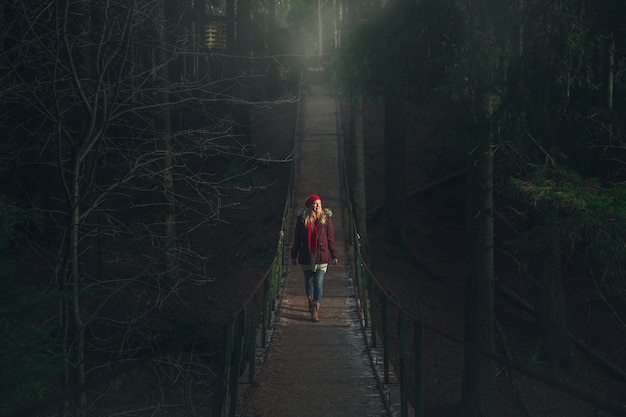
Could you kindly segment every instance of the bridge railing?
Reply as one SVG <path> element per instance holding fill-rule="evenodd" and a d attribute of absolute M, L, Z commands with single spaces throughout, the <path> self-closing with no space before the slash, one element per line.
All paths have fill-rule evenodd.
<path fill-rule="evenodd" d="M 213 417 L 237 416 L 238 398 L 243 374 L 243 385 L 252 384 L 256 378 L 259 350 L 266 349 L 270 341 L 270 330 L 278 302 L 285 263 L 287 258 L 285 237 L 288 227 L 289 209 L 288 204 L 285 208 L 278 246 L 273 262 L 258 285 L 240 308 L 233 315 L 231 320 L 224 325 L 221 331 L 222 335 L 222 348 L 216 371 L 217 380 L 213 398 Z"/>

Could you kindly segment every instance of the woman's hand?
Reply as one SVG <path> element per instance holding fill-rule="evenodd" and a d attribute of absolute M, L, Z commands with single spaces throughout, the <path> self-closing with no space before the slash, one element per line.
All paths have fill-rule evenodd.
<path fill-rule="evenodd" d="M 332 264 L 335 265 L 339 264 L 338 263 L 338 258 L 337 260 L 336 258 L 332 260 Z"/>

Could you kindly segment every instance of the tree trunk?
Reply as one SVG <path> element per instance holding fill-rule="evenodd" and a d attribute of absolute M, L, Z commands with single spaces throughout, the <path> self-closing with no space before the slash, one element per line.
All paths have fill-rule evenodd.
<path fill-rule="evenodd" d="M 321 65 L 322 59 L 324 53 L 323 44 L 323 30 L 322 7 L 322 0 L 317 0 L 317 13 L 318 47 L 318 65 L 322 66 Z"/>
<path fill-rule="evenodd" d="M 547 213 L 539 209 L 534 211 L 534 220 L 538 234 L 535 261 L 536 288 L 535 295 L 535 306 L 536 328 L 540 343 L 540 359 L 547 361 L 551 366 L 563 366 L 569 369 L 572 365 L 572 354 L 569 348 L 566 316 L 565 299 L 562 281 L 560 248 L 560 235 L 558 226 L 554 224 L 556 217 L 555 213 Z"/>
<path fill-rule="evenodd" d="M 615 43 L 612 35 L 605 40 L 605 50 L 604 81 L 604 91 L 605 99 L 604 105 L 606 109 L 613 110 L 613 100 L 614 78 Z"/>
<path fill-rule="evenodd" d="M 491 359 L 477 352 L 473 347 L 490 353 L 494 353 L 494 264 L 493 241 L 493 160 L 491 131 L 483 131 L 482 137 L 478 137 L 476 143 L 470 145 L 468 155 L 467 184 L 467 205 L 468 209 L 467 234 L 467 254 L 468 258 L 465 301 L 465 339 L 471 347 L 465 347 L 461 408 L 461 417 L 489 417 L 494 415 L 496 389 L 495 366 Z M 490 116 L 492 110 L 490 106 L 487 110 Z M 485 101 L 490 104 L 491 99 L 487 97 Z"/>
<path fill-rule="evenodd" d="M 251 95 L 253 70 L 251 38 L 252 34 L 251 21 L 251 5 L 250 0 L 239 0 L 237 3 L 237 32 L 236 49 L 237 75 L 244 77 L 237 83 L 238 95 L 241 102 L 235 106 L 235 130 L 239 142 L 246 144 L 250 142 L 251 132 Z"/>
<path fill-rule="evenodd" d="M 158 18 L 160 25 L 160 46 L 156 51 L 156 64 L 159 69 L 156 82 L 157 86 L 157 102 L 160 108 L 155 115 L 155 129 L 160 141 L 163 154 L 163 187 L 166 203 L 165 226 L 165 243 L 166 271 L 168 275 L 176 275 L 177 258 L 175 200 L 173 187 L 172 146 L 172 123 L 169 103 L 170 97 L 168 90 L 170 78 L 167 42 L 168 37 L 166 21 L 166 0 L 159 1 Z"/>
<path fill-rule="evenodd" d="M 267 32 L 267 49 L 269 53 L 269 63 L 265 81 L 266 89 L 265 93 L 271 97 L 276 97 L 279 93 L 279 79 L 277 59 L 274 58 L 277 54 L 276 47 L 276 7 L 275 0 L 268 0 Z"/>
<path fill-rule="evenodd" d="M 83 102 L 70 125 L 71 129 L 68 137 L 60 137 L 59 143 L 68 142 L 71 154 L 71 164 L 65 172 L 67 176 L 69 211 L 68 226 L 69 236 L 67 252 L 68 256 L 67 273 L 64 289 L 71 295 L 67 309 L 68 333 L 70 345 L 67 349 L 68 357 L 65 364 L 71 367 L 71 371 L 65 374 L 72 376 L 66 383 L 77 385 L 84 383 L 86 375 L 85 368 L 85 337 L 81 306 L 81 253 L 90 251 L 82 241 L 81 230 L 81 204 L 84 197 L 81 185 L 84 159 L 91 149 L 93 133 L 90 119 L 97 110 L 88 108 L 88 103 Z M 91 52 L 88 47 L 65 44 L 68 62 L 74 62 L 76 90 L 83 92 L 86 98 L 93 80 Z M 88 2 L 80 1 L 73 4 L 64 2 L 63 18 L 67 23 L 73 39 L 78 39 L 82 42 L 89 42 L 88 36 L 91 32 L 91 10 Z M 86 407 L 86 394 L 82 393 L 76 397 L 78 413 L 82 415 Z M 64 149 L 59 149 L 61 155 Z"/>
<path fill-rule="evenodd" d="M 340 23 L 341 9 L 341 2 L 337 1 L 338 0 L 333 0 L 333 48 L 332 48 L 334 52 L 340 48 L 341 44 L 340 33 L 341 35 L 340 27 L 341 21 Z"/>
<path fill-rule="evenodd" d="M 406 196 L 407 192 L 406 181 L 406 144 L 405 109 L 404 104 L 400 98 L 389 96 L 385 99 L 385 198 L 384 221 L 387 238 L 393 241 L 404 242 L 406 222 Z"/>
<path fill-rule="evenodd" d="M 227 79 L 235 77 L 236 73 L 236 67 L 234 61 L 236 50 L 236 34 L 235 23 L 236 19 L 235 12 L 235 0 L 226 0 L 226 42 L 224 72 Z"/>
<path fill-rule="evenodd" d="M 80 202 L 81 198 L 80 181 L 80 157 L 77 157 L 72 171 L 73 175 L 71 205 L 70 246 L 70 257 L 71 261 L 70 272 L 70 284 L 72 299 L 70 310 L 71 314 L 69 318 L 71 322 L 75 341 L 73 350 L 72 365 L 74 369 L 74 374 L 75 384 L 78 385 L 85 383 L 85 336 L 80 305 L 81 282 L 80 277 L 81 273 L 80 268 L 79 256 L 80 250 Z M 86 396 L 83 391 L 78 397 L 78 402 L 77 406 L 81 413 L 85 410 L 86 402 Z"/>
<path fill-rule="evenodd" d="M 194 59 L 194 80 L 198 80 L 205 79 L 209 73 L 208 61 L 207 54 L 208 56 L 206 33 L 208 21 L 207 8 L 207 0 L 195 0 L 194 3 L 195 8 L 194 13 L 194 17 L 196 37 L 196 45 Z"/>
<path fill-rule="evenodd" d="M 361 252 L 366 262 L 367 262 L 369 254 L 369 246 L 367 226 L 366 187 L 365 176 L 365 168 L 363 118 L 363 103 L 362 96 L 358 95 L 351 104 L 351 130 L 352 138 L 351 143 L 352 159 L 354 166 L 354 171 L 351 176 L 353 180 L 350 188 L 352 192 L 351 196 L 357 228 L 360 236 Z"/>
<path fill-rule="evenodd" d="M 355 220 L 361 241 L 361 253 L 367 263 L 369 256 L 369 245 L 367 223 L 367 203 L 365 169 L 365 144 L 363 124 L 363 96 L 358 94 L 351 103 L 350 119 L 351 149 L 354 170 L 350 176 L 352 183 L 350 187 Z M 350 0 L 347 19 L 348 21 L 348 30 L 352 32 L 356 31 L 360 23 L 360 0 Z"/>
<path fill-rule="evenodd" d="M 482 354 L 478 350 L 493 354 L 495 341 L 494 295 L 494 249 L 493 152 L 495 124 L 494 113 L 500 103 L 500 97 L 492 92 L 504 90 L 498 84 L 502 63 L 507 61 L 494 50 L 494 46 L 503 41 L 497 27 L 498 10 L 502 3 L 497 0 L 472 0 L 468 6 L 476 12 L 469 23 L 473 35 L 468 40 L 468 63 L 471 76 L 469 99 L 472 132 L 467 143 L 467 258 L 465 309 L 465 339 L 468 344 L 464 351 L 464 364 L 460 410 L 461 417 L 494 417 L 496 405 L 496 378 L 495 365 L 492 360 Z"/>

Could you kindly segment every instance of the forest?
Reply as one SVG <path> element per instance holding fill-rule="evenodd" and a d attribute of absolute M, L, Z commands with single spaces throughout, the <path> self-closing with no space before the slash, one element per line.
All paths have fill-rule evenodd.
<path fill-rule="evenodd" d="M 169 345 L 187 333 L 218 324 L 234 310 L 212 286 L 223 270 L 218 260 L 227 255 L 248 274 L 248 282 L 228 281 L 229 291 L 246 293 L 271 264 L 274 248 L 237 247 L 240 241 L 219 233 L 223 225 L 248 220 L 230 232 L 254 241 L 260 234 L 245 236 L 252 221 L 245 210 L 270 183 L 280 211 L 286 195 L 280 180 L 293 157 L 289 149 L 264 149 L 254 138 L 270 109 L 297 104 L 311 69 L 325 67 L 340 98 L 350 107 L 350 190 L 355 219 L 368 253 L 368 220 L 364 154 L 364 109 L 373 103 L 383 103 L 385 161 L 383 219 L 385 238 L 400 246 L 409 244 L 407 198 L 409 192 L 407 150 L 417 126 L 429 125 L 430 141 L 445 141 L 465 156 L 467 249 L 465 317 L 465 340 L 485 351 L 495 350 L 494 295 L 494 251 L 502 251 L 533 278 L 538 357 L 555 367 L 571 368 L 565 307 L 563 267 L 575 265 L 598 290 L 603 306 L 626 333 L 626 197 L 625 84 L 626 3 L 614 0 L 286 0 L 4 0 L 0 6 L 0 127 L 0 278 L 3 288 L 0 305 L 0 357 L 0 415 L 7 415 L 56 395 L 71 392 L 40 415 L 167 415 L 170 396 L 158 390 L 135 410 L 109 408 L 111 392 L 147 377 L 140 372 L 108 381 L 105 390 L 88 385 L 93 377 Z M 181 390 L 187 415 L 200 415 L 213 407 L 197 399 L 214 388 L 214 339 L 210 334 L 191 350 L 182 349 L 149 370 Z M 462 400 L 464 416 L 495 416 L 495 376 L 489 359 L 468 348 L 465 353 Z M 279 215 L 266 219 L 268 240 L 275 241 L 281 225 Z M 213 300 L 204 314 L 190 308 L 192 295 Z M 428 169 L 451 166 L 452 154 L 443 153 Z M 287 118 L 276 129 L 290 135 L 294 120 Z M 494 223 L 506 225 L 506 237 L 495 236 Z M 209 234 L 222 245 L 202 245 Z M 183 371 L 193 363 L 194 374 L 185 380 Z M 269 182 L 258 182 L 257 172 L 265 172 Z"/>

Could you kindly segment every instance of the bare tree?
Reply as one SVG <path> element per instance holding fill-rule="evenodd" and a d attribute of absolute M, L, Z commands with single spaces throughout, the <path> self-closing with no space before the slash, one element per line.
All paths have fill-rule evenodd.
<path fill-rule="evenodd" d="M 61 1 L 44 3 L 33 1 L 5 2 L 1 40 L 0 126 L 7 127 L 1 153 L 0 173 L 24 218 L 13 240 L 15 258 L 30 260 L 20 270 L 24 282 L 49 290 L 59 288 L 58 310 L 45 312 L 47 325 L 56 327 L 58 350 L 63 354 L 65 367 L 58 390 L 81 384 L 88 377 L 149 350 L 172 337 L 177 329 L 154 328 L 147 318 L 156 311 L 163 315 L 169 300 L 185 305 L 178 295 L 181 288 L 207 284 L 206 267 L 211 255 L 197 250 L 189 236 L 221 221 L 222 210 L 238 202 L 224 199 L 225 191 L 235 187 L 236 178 L 226 175 L 224 160 L 235 156 L 241 165 L 236 175 L 255 169 L 254 154 L 233 136 L 233 121 L 217 117 L 216 104 L 224 101 L 214 79 L 181 77 L 180 58 L 204 40 L 181 36 L 175 27 L 179 22 L 165 19 L 166 0 Z M 82 394 L 79 399 L 62 410 L 60 414 L 91 415 L 95 396 Z M 177 118 L 172 124 L 173 108 Z"/>

